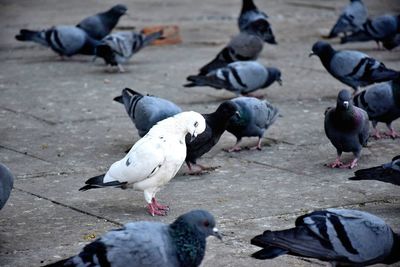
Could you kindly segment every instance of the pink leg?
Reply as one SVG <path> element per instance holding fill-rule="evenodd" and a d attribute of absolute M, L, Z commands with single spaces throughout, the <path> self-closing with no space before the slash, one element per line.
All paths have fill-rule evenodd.
<path fill-rule="evenodd" d="M 168 209 L 170 208 L 166 205 L 162 205 L 157 202 L 154 196 L 152 199 L 152 203 L 155 208 L 159 210 L 166 211 L 170 210 Z"/>
<path fill-rule="evenodd" d="M 399 135 L 392 127 L 389 127 L 389 132 L 384 133 L 384 135 L 389 137 L 393 139 L 399 138 L 400 137 L 400 133 Z"/>
<path fill-rule="evenodd" d="M 338 156 L 334 162 L 327 164 L 324 165 L 331 168 L 338 168 L 342 166 L 343 164 L 344 163 L 340 161 L 340 156 Z"/>
<path fill-rule="evenodd" d="M 371 136 L 372 137 L 373 137 L 377 140 L 382 138 L 380 134 L 378 129 L 374 128 L 373 127 L 373 132 Z"/>
<path fill-rule="evenodd" d="M 253 147 L 249 148 L 252 150 L 256 149 L 260 151 L 262 150 L 261 144 L 262 140 L 263 139 L 259 138 L 258 141 L 257 145 Z"/>
<path fill-rule="evenodd" d="M 163 210 L 160 210 L 155 207 L 153 203 L 149 203 L 147 207 L 147 211 L 153 216 L 157 215 L 158 216 L 163 216 L 167 215 L 167 211 Z"/>
<path fill-rule="evenodd" d="M 350 163 L 342 165 L 342 166 L 339 167 L 341 168 L 347 168 L 352 169 L 357 166 L 358 158 L 354 158 Z"/>
<path fill-rule="evenodd" d="M 229 152 L 237 152 L 242 150 L 242 149 L 239 145 L 239 144 L 241 140 L 238 140 L 235 145 L 231 148 L 226 151 Z"/>

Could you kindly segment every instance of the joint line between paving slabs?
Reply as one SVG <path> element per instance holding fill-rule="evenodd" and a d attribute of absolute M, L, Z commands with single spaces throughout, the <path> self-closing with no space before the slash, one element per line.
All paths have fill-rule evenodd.
<path fill-rule="evenodd" d="M 19 191 L 36 197 L 42 199 L 49 201 L 57 205 L 62 206 L 83 214 L 94 217 L 98 219 L 103 220 L 107 222 L 112 223 L 118 226 L 123 226 L 123 224 L 117 221 L 98 215 L 82 210 L 72 206 L 68 205 L 62 203 L 43 196 L 18 188 L 14 187 L 14 189 Z"/>
<path fill-rule="evenodd" d="M 0 144 L 0 148 L 1 148 L 15 152 L 20 154 L 25 155 L 29 157 L 37 159 L 47 163 L 55 164 L 55 163 L 39 157 L 31 154 L 27 152 L 23 152 L 13 148 L 5 146 Z"/>

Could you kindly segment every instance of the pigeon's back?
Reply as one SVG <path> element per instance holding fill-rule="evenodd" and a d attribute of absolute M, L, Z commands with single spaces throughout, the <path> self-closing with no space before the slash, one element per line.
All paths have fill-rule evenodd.
<path fill-rule="evenodd" d="M 59 53 L 65 55 L 70 56 L 77 53 L 81 50 L 84 45 L 86 41 L 86 34 L 83 30 L 73 26 L 55 26 L 52 31 L 50 37 L 51 42 L 49 42 L 52 48 Z"/>
<path fill-rule="evenodd" d="M 344 13 L 348 17 L 353 19 L 349 26 L 350 26 L 350 30 L 356 30 L 360 28 L 363 23 L 367 20 L 368 16 L 368 12 L 365 6 L 361 0 L 357 1 L 353 1 L 345 8 Z"/>
<path fill-rule="evenodd" d="M 242 32 L 237 35 L 233 37 L 227 46 L 231 48 L 233 51 L 234 56 L 237 56 L 236 60 L 253 60 L 257 59 L 263 48 L 263 42 L 258 36 L 249 34 L 245 32 Z"/>
<path fill-rule="evenodd" d="M 13 187 L 14 179 L 14 177 L 8 168 L 4 165 L 0 163 L 0 209 L 2 209 L 7 201 L 10 195 L 11 191 Z"/>

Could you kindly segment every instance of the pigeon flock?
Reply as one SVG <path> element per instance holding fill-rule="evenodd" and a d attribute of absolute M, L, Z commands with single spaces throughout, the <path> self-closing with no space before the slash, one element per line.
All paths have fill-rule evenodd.
<path fill-rule="evenodd" d="M 79 190 L 84 191 L 109 187 L 142 191 L 147 205 L 147 212 L 153 216 L 168 216 L 169 207 L 156 201 L 156 193 L 175 176 L 185 162 L 191 175 L 196 175 L 214 170 L 220 166 L 205 166 L 198 163 L 199 159 L 216 145 L 225 131 L 236 137 L 236 142 L 227 152 L 238 152 L 242 150 L 240 143 L 243 137 L 258 137 L 257 144 L 249 150 L 262 150 L 262 141 L 266 132 L 281 115 L 277 106 L 253 93 L 276 83 L 282 85 L 282 70 L 264 65 L 257 61 L 265 44 L 278 45 L 267 14 L 259 9 L 253 0 L 242 0 L 242 5 L 237 22 L 238 32 L 214 58 L 199 69 L 198 74 L 188 75 L 185 87 L 207 86 L 232 92 L 235 98 L 221 102 L 214 112 L 206 114 L 185 110 L 169 100 L 151 95 L 144 95 L 127 87 L 113 100 L 124 105 L 127 114 L 134 124 L 140 137 L 123 158 L 113 163 L 106 173 L 87 179 Z M 325 165 L 332 168 L 352 168 L 356 167 L 370 136 L 379 139 L 385 136 L 395 139 L 400 137 L 391 124 L 400 117 L 400 72 L 386 67 L 383 63 L 359 51 L 335 49 L 330 43 L 321 40 L 310 45 L 311 55 L 317 55 L 328 73 L 347 87 L 337 94 L 336 105 L 326 109 L 323 127 L 327 138 L 337 151 L 336 161 Z M 400 261 L 400 235 L 394 232 L 381 218 L 366 212 L 356 210 L 331 208 L 304 214 L 296 219 L 294 228 L 275 231 L 268 230 L 250 240 L 252 245 L 262 248 L 250 256 L 259 260 L 272 259 L 284 254 L 313 258 L 329 262 L 334 266 L 365 266 L 378 263 L 392 264 Z M 205 254 L 207 236 L 213 236 L 222 239 L 213 216 L 206 210 L 193 210 L 180 216 L 170 224 L 143 221 L 127 223 L 120 229 L 111 230 L 87 245 L 77 255 L 45 266 L 111 266 L 199 266 Z M 120 19 L 128 10 L 125 5 L 118 4 L 105 11 L 86 18 L 75 25 L 58 25 L 42 30 L 21 29 L 15 37 L 17 41 L 30 41 L 48 47 L 62 57 L 70 57 L 79 54 L 102 58 L 107 66 L 116 66 L 120 72 L 124 71 L 123 65 L 136 53 L 156 40 L 164 38 L 163 30 L 145 35 L 141 32 L 130 31 L 112 32 Z M 374 41 L 389 51 L 400 45 L 400 15 L 385 14 L 371 19 L 362 0 L 350 0 L 325 39 L 340 37 L 340 43 Z M 355 183 L 360 180 L 376 180 L 400 186 L 400 155 L 396 155 L 391 161 L 380 166 L 357 170 L 349 180 Z M 0 163 L 0 210 L 4 206 L 11 193 L 14 178 L 9 169 Z M 354 159 L 347 163 L 341 161 L 342 152 L 354 153 Z M 380 133 L 376 128 L 378 122 L 384 122 L 390 130 L 386 133 Z"/>

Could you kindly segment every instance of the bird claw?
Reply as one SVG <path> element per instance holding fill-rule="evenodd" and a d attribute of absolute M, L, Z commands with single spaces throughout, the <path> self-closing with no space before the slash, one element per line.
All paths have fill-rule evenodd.
<path fill-rule="evenodd" d="M 229 153 L 234 152 L 238 152 L 242 150 L 243 149 L 239 146 L 235 146 L 229 149 L 224 149 L 225 151 Z"/>
<path fill-rule="evenodd" d="M 169 207 L 165 205 L 162 205 L 157 202 L 155 198 L 153 198 L 151 203 L 148 204 L 147 209 L 149 213 L 153 216 L 157 215 L 158 216 L 166 216 L 169 210 Z"/>
<path fill-rule="evenodd" d="M 341 166 L 345 165 L 343 164 L 344 163 L 339 160 L 335 160 L 334 162 L 327 164 L 324 165 L 331 168 L 341 168 Z"/>
<path fill-rule="evenodd" d="M 384 135 L 385 136 L 389 137 L 393 139 L 399 138 L 400 136 L 400 134 L 396 133 L 398 132 L 392 131 L 388 131 L 390 132 L 385 132 Z"/>

